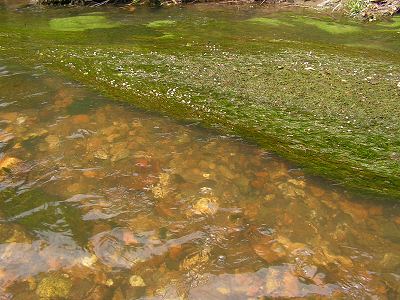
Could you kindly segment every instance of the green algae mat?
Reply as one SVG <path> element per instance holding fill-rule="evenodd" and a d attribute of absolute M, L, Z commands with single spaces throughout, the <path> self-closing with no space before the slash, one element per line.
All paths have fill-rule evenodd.
<path fill-rule="evenodd" d="M 60 18 L 55 18 L 50 20 L 49 24 L 51 29 L 55 30 L 64 31 L 83 31 L 91 29 L 98 29 L 113 28 L 118 26 L 118 22 L 112 22 L 108 21 L 106 17 L 102 15 L 97 14 L 93 15 L 81 15 L 72 17 Z"/>
<path fill-rule="evenodd" d="M 266 10 L 242 8 L 238 11 L 227 8 L 207 8 L 200 6 L 191 9 L 139 10 L 132 14 L 116 8 L 92 9 L 71 9 L 35 11 L 1 12 L 0 52 L 2 57 L 13 59 L 22 64 L 37 65 L 68 76 L 120 101 L 129 102 L 140 108 L 158 112 L 184 120 L 199 120 L 204 125 L 242 136 L 306 168 L 310 173 L 320 175 L 357 190 L 396 199 L 400 197 L 400 51 L 398 18 L 383 23 L 363 24 L 338 17 L 328 17 L 307 11 L 270 12 Z"/>

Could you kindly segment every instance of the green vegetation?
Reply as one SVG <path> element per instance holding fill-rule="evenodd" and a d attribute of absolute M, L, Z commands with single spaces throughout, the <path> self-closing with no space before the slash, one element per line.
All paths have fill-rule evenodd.
<path fill-rule="evenodd" d="M 119 23 L 109 21 L 105 16 L 97 14 L 90 14 L 86 15 L 81 15 L 72 17 L 62 18 L 57 18 L 50 20 L 49 24 L 51 29 L 59 31 L 83 31 L 93 29 L 99 29 L 114 28 L 119 26 Z"/>
<path fill-rule="evenodd" d="M 96 56 L 86 55 L 95 49 L 85 48 L 75 51 L 78 55 L 69 55 L 70 50 L 58 48 L 54 53 L 45 52 L 45 61 L 54 61 L 53 66 L 115 98 L 131 102 L 140 107 L 163 112 L 181 119 L 201 119 L 205 125 L 214 126 L 247 137 L 272 150 L 303 165 L 312 172 L 336 179 L 348 186 L 365 189 L 375 193 L 385 193 L 397 197 L 400 185 L 400 177 L 396 153 L 400 153 L 399 125 L 396 121 L 400 114 L 397 102 L 399 91 L 393 81 L 381 78 L 379 86 L 364 80 L 378 70 L 383 75 L 389 66 L 335 56 L 325 56 L 320 53 L 313 56 L 301 51 L 279 52 L 270 47 L 268 59 L 264 53 L 256 56 L 214 52 L 200 57 L 180 55 L 179 57 L 153 53 L 149 54 L 96 49 Z M 55 61 L 59 60 L 74 67 L 70 71 Z M 307 64 L 298 69 L 291 66 L 307 60 Z M 121 77 L 117 70 L 119 65 L 125 66 Z M 104 68 L 95 68 L 103 61 L 108 62 Z M 73 70 L 90 70 L 86 75 Z M 126 75 L 135 72 L 141 73 L 140 77 Z M 361 74 L 354 77 L 355 70 Z M 106 57 L 115 57 L 111 61 Z M 319 63 L 325 67 L 316 67 Z"/>
<path fill-rule="evenodd" d="M 388 28 L 396 29 L 400 29 L 400 16 L 395 16 L 389 21 L 379 22 L 378 25 L 381 26 Z"/>
<path fill-rule="evenodd" d="M 327 21 L 319 19 L 307 17 L 299 16 L 295 16 L 284 21 L 277 18 L 272 18 L 260 17 L 248 19 L 247 22 L 263 25 L 280 27 L 285 26 L 312 26 L 327 33 L 332 34 L 346 34 L 360 32 L 361 28 L 356 25 L 342 24 L 331 20 Z"/>
<path fill-rule="evenodd" d="M 274 18 L 256 17 L 258 18 L 252 18 L 247 20 L 247 21 L 252 23 L 265 25 L 272 26 L 293 26 L 293 25 L 287 22 L 282 21 L 278 19 Z"/>
<path fill-rule="evenodd" d="M 326 21 L 307 17 L 303 17 L 299 16 L 301 17 L 295 17 L 295 20 L 303 24 L 314 26 L 323 31 L 330 34 L 343 34 L 356 33 L 361 31 L 361 27 L 354 25 L 342 24 L 332 21 Z"/>
<path fill-rule="evenodd" d="M 156 20 L 158 21 L 154 21 L 147 24 L 146 26 L 152 28 L 160 28 L 170 26 L 176 24 L 176 22 L 172 20 Z"/>
<path fill-rule="evenodd" d="M 357 15 L 361 13 L 368 5 L 368 1 L 364 0 L 348 0 L 345 6 L 351 15 Z"/>

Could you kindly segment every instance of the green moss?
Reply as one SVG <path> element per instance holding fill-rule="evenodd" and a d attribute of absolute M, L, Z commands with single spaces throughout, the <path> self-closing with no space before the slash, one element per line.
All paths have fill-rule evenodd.
<path fill-rule="evenodd" d="M 159 39 L 174 39 L 175 37 L 175 35 L 170 33 L 166 33 L 160 37 L 157 38 Z"/>
<path fill-rule="evenodd" d="M 394 84 L 382 80 L 379 87 L 363 79 L 379 69 L 383 75 L 387 66 L 341 57 L 317 55 L 314 59 L 310 54 L 299 51 L 286 51 L 284 55 L 271 48 L 268 56 L 261 54 L 256 56 L 214 52 L 198 56 L 194 55 L 188 56 L 182 54 L 178 57 L 160 54 L 128 51 L 96 50 L 96 56 L 83 54 L 94 52 L 86 48 L 78 52 L 81 59 L 69 55 L 70 50 L 59 48 L 55 57 L 52 53 L 46 60 L 55 62 L 61 60 L 74 65 L 72 74 L 63 66 L 56 63 L 52 66 L 118 99 L 123 99 L 143 108 L 160 111 L 181 119 L 200 119 L 208 126 L 217 126 L 232 133 L 241 135 L 302 165 L 312 172 L 338 180 L 347 186 L 398 197 L 400 184 L 398 162 L 387 158 L 393 153 L 400 153 L 400 142 L 396 133 L 400 131 L 397 120 L 400 113 L 396 100 L 400 95 Z M 140 70 L 141 77 L 120 76 L 114 69 L 119 65 L 123 65 L 126 71 Z M 305 68 L 292 70 L 291 66 L 305 61 L 314 66 L 309 70 Z M 359 78 L 352 73 L 363 68 L 364 72 Z M 76 73 L 76 69 L 91 70 L 88 74 Z M 110 56 L 114 59 L 105 64 L 103 59 Z M 172 97 L 168 92 L 172 86 L 176 91 Z M 325 65 L 320 69 L 314 69 L 317 64 Z M 104 67 L 99 69 L 100 62 L 99 56 Z M 371 105 L 378 100 L 381 105 Z M 279 62 L 283 68 L 276 68 Z M 122 88 L 123 83 L 130 88 Z"/>
<path fill-rule="evenodd" d="M 59 31 L 66 31 L 75 32 L 88 30 L 93 29 L 101 29 L 114 28 L 119 26 L 119 23 L 110 21 L 104 16 L 97 13 L 96 14 L 84 15 L 77 16 L 73 17 L 61 18 L 57 18 L 50 20 L 49 24 L 51 29 Z"/>
<path fill-rule="evenodd" d="M 382 21 L 377 23 L 377 25 L 387 28 L 398 29 L 400 29 L 400 16 L 396 16 L 390 19 L 392 20 L 389 21 Z"/>
<path fill-rule="evenodd" d="M 247 22 L 271 26 L 293 26 L 293 25 L 287 22 L 275 18 L 259 17 L 255 17 L 257 18 L 252 18 L 245 21 Z"/>
<path fill-rule="evenodd" d="M 153 21 L 147 24 L 146 26 L 152 28 L 159 28 L 171 26 L 176 24 L 177 23 L 173 20 L 155 20 L 157 21 Z"/>
<path fill-rule="evenodd" d="M 307 25 L 314 26 L 319 29 L 330 34 L 347 34 L 356 33 L 361 31 L 361 28 L 358 26 L 345 24 L 337 23 L 333 21 L 327 21 L 306 17 L 298 16 L 293 19 L 298 23 L 304 24 Z"/>
<path fill-rule="evenodd" d="M 321 30 L 330 34 L 345 34 L 356 33 L 362 30 L 358 27 L 359 26 L 346 24 L 338 23 L 332 20 L 326 20 L 318 19 L 306 16 L 293 16 L 284 20 L 272 17 L 260 17 L 252 18 L 245 21 L 251 23 L 277 27 L 280 26 L 297 26 L 301 23 L 306 25 L 313 26 Z"/>

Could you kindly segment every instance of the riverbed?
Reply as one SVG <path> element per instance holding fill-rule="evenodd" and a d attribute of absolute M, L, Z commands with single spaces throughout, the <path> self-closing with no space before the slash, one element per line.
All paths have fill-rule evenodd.
<path fill-rule="evenodd" d="M 353 24 L 348 19 L 339 24 L 306 12 L 277 12 L 266 19 L 265 12 L 248 10 L 236 14 L 217 10 L 202 12 L 201 7 L 191 11 L 180 9 L 147 11 L 135 14 L 114 9 L 26 10 L 11 13 L 2 11 L 0 78 L 1 174 L 0 191 L 0 295 L 5 299 L 246 299 L 265 297 L 296 298 L 365 298 L 394 299 L 400 295 L 400 208 L 396 199 L 398 130 L 397 89 L 399 44 L 391 37 L 396 36 L 397 22 L 368 25 Z M 306 164 L 310 156 L 297 160 L 301 153 L 314 152 L 320 157 Z M 300 21 L 311 27 L 300 35 L 295 26 Z M 368 32 L 387 30 L 372 41 Z M 316 175 L 343 174 L 348 177 L 330 176 L 331 181 Z M 345 178 L 358 180 L 355 185 L 339 182 Z M 326 103 L 314 97 L 318 94 L 326 96 Z M 266 78 L 277 81 L 280 85 L 268 84 Z M 349 147 L 361 141 L 357 151 Z M 385 109 L 367 101 L 381 102 Z M 317 77 L 330 87 L 317 84 Z M 371 197 L 369 190 L 381 192 Z M 282 158 L 278 153 L 285 154 L 291 161 Z M 367 33 L 357 30 L 364 25 Z M 228 21 L 235 14 L 235 22 Z"/>

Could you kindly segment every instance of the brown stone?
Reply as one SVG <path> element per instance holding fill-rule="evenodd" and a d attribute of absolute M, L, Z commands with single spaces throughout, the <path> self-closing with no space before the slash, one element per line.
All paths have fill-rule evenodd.
<path fill-rule="evenodd" d="M 368 211 L 363 205 L 346 200 L 345 200 L 341 202 L 340 201 L 339 205 L 343 212 L 348 214 L 352 217 L 355 222 L 365 221 L 368 217 Z"/>
<path fill-rule="evenodd" d="M 174 245 L 171 245 L 168 250 L 168 254 L 169 256 L 172 260 L 176 260 L 179 259 L 182 254 L 182 246 L 178 244 Z"/>
<path fill-rule="evenodd" d="M 90 178 L 95 178 L 97 176 L 97 172 L 93 170 L 89 170 L 85 171 L 81 174 L 83 174 L 83 176 Z"/>
<path fill-rule="evenodd" d="M 383 208 L 380 206 L 373 206 L 368 209 L 369 214 L 373 216 L 381 216 L 383 213 Z"/>
<path fill-rule="evenodd" d="M 251 186 L 256 189 L 261 189 L 263 187 L 264 183 L 265 182 L 261 179 L 257 179 L 252 181 L 251 182 Z"/>
<path fill-rule="evenodd" d="M 317 186 L 311 185 L 309 188 L 313 196 L 317 197 L 317 198 L 321 197 L 325 194 L 325 190 Z"/>
<path fill-rule="evenodd" d="M 268 263 L 273 263 L 279 260 L 286 255 L 286 254 L 283 248 L 278 243 L 271 241 L 268 239 L 261 239 L 261 240 L 253 244 L 252 247 L 254 251 L 257 255 Z"/>
<path fill-rule="evenodd" d="M 269 176 L 270 175 L 266 172 L 264 171 L 262 172 L 258 172 L 255 174 L 258 178 L 259 177 L 265 178 Z"/>
<path fill-rule="evenodd" d="M 88 115 L 80 114 L 82 115 L 76 115 L 71 117 L 71 119 L 74 124 L 78 124 L 87 123 L 91 120 L 90 119 Z"/>
<path fill-rule="evenodd" d="M 122 234 L 122 239 L 125 245 L 135 245 L 139 243 L 132 232 L 128 230 L 124 230 Z"/>

